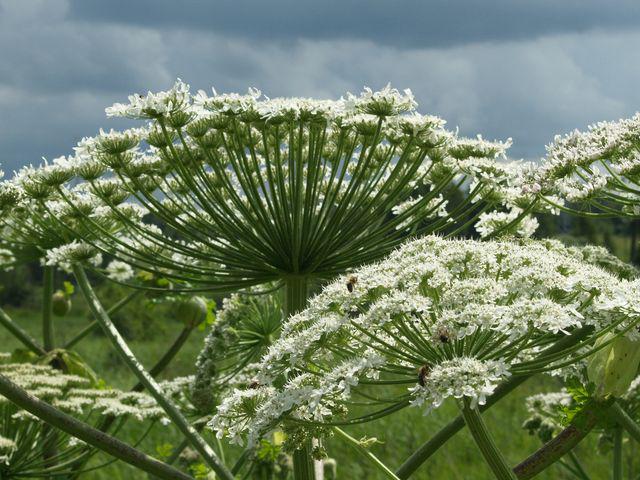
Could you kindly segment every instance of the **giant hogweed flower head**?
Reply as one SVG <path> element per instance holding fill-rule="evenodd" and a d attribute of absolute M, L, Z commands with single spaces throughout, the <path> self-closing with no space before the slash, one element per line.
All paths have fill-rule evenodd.
<path fill-rule="evenodd" d="M 446 398 L 467 398 L 472 405 L 483 404 L 500 382 L 509 376 L 545 370 L 528 359 L 530 354 L 580 327 L 592 325 L 595 332 L 585 341 L 587 345 L 608 332 L 623 332 L 631 338 L 639 336 L 634 324 L 638 319 L 638 284 L 620 279 L 563 251 L 555 243 L 551 249 L 545 242 L 465 241 L 429 236 L 405 244 L 384 260 L 361 268 L 326 286 L 322 292 L 310 300 L 309 308 L 285 321 L 281 337 L 267 350 L 253 388 L 240 389 L 223 401 L 210 425 L 222 436 L 227 434 L 239 442 L 246 433 L 251 443 L 277 425 L 318 436 L 323 427 L 334 423 L 367 421 L 409 405 L 419 406 L 426 413 L 440 405 Z M 579 359 L 571 356 L 586 345 L 582 343 L 559 352 L 550 370 Z M 353 402 L 366 407 L 356 418 L 349 410 Z"/>
<path fill-rule="evenodd" d="M 269 98 L 252 89 L 246 95 L 191 93 L 180 80 L 170 91 L 131 96 L 128 104 L 117 104 L 106 110 L 109 116 L 124 116 L 149 121 L 143 128 L 105 132 L 80 142 L 73 157 L 21 175 L 20 188 L 31 199 L 50 211 L 50 202 L 62 202 L 82 219 L 82 225 L 69 227 L 79 239 L 133 266 L 163 273 L 191 287 L 226 290 L 296 276 L 331 276 L 359 264 L 381 258 L 409 235 L 433 232 L 454 233 L 486 210 L 514 201 L 513 188 L 499 161 L 511 142 L 492 142 L 479 138 L 467 139 L 443 128 L 443 119 L 417 113 L 413 94 L 387 87 L 378 92 L 367 89 L 359 95 L 349 94 L 337 101 L 305 98 Z M 451 195 L 470 182 L 471 188 L 464 201 L 451 203 Z M 85 208 L 87 198 L 97 204 Z"/>
<path fill-rule="evenodd" d="M 571 204 L 568 208 L 574 211 L 609 215 L 637 217 L 640 213 L 640 114 L 636 113 L 633 117 L 610 122 L 600 122 L 589 126 L 586 131 L 575 130 L 563 136 L 557 135 L 551 144 L 547 146 L 547 155 L 540 167 L 533 171 L 527 183 L 530 188 L 537 191 L 551 203 L 558 204 L 565 200 Z M 561 202 L 549 196 L 561 197 Z"/>

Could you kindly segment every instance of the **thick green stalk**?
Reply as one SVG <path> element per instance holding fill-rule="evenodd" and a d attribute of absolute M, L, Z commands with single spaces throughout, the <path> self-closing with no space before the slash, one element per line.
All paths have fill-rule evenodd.
<path fill-rule="evenodd" d="M 65 344 L 63 348 L 67 350 L 70 349 L 92 332 L 100 328 L 99 323 L 95 320 L 85 327 L 75 336 Z M 121 299 L 107 310 L 107 314 L 111 316 L 118 312 L 132 300 L 143 293 L 141 290 L 136 290 Z"/>
<path fill-rule="evenodd" d="M 300 276 L 287 277 L 285 281 L 284 319 L 300 311 L 306 307 L 308 292 L 307 278 Z M 297 450 L 293 453 L 293 458 L 294 480 L 314 480 L 315 476 L 313 459 L 311 454 L 312 450 L 312 442 L 309 440 Z"/>
<path fill-rule="evenodd" d="M 55 349 L 53 320 L 52 301 L 54 278 L 54 267 L 49 266 L 45 266 L 43 273 L 43 293 L 42 316 L 43 338 L 43 343 L 44 349 L 48 352 Z"/>
<path fill-rule="evenodd" d="M 461 410 L 465 423 L 487 463 L 498 480 L 516 480 L 516 477 L 495 443 L 486 426 L 477 407 L 471 407 L 469 400 L 465 398 Z"/>
<path fill-rule="evenodd" d="M 38 344 L 36 340 L 31 337 L 31 336 L 12 320 L 4 310 L 0 308 L 0 324 L 5 327 L 8 331 L 34 353 L 40 356 L 47 354 L 43 347 Z"/>
<path fill-rule="evenodd" d="M 615 480 L 623 480 L 623 459 L 622 450 L 623 434 L 623 430 L 621 426 L 617 425 L 614 430 L 613 460 L 612 479 Z"/>
<path fill-rule="evenodd" d="M 612 406 L 609 411 L 615 418 L 619 425 L 621 425 L 627 432 L 631 438 L 640 443 L 640 425 L 631 418 L 621 406 L 617 401 Z"/>
<path fill-rule="evenodd" d="M 45 266 L 43 270 L 42 310 L 43 347 L 46 352 L 52 351 L 55 347 L 53 319 L 53 293 L 55 269 L 51 266 Z M 50 427 L 46 425 L 43 428 L 43 437 L 47 439 L 42 446 L 44 459 L 47 467 L 51 467 L 55 465 L 55 460 L 53 460 L 57 455 L 57 435 L 52 431 L 50 436 L 47 434 Z"/>
<path fill-rule="evenodd" d="M 594 427 L 604 411 L 609 408 L 610 403 L 597 403 L 584 408 L 580 414 L 579 420 L 570 425 L 513 469 L 519 480 L 526 480 L 534 477 L 554 463 L 580 443 Z"/>
<path fill-rule="evenodd" d="M 429 458 L 443 445 L 459 431 L 465 426 L 464 418 L 460 415 L 446 425 L 412 454 L 396 471 L 396 475 L 403 480 L 408 478 Z M 564 336 L 548 348 L 539 354 L 536 360 L 542 360 L 547 356 L 552 355 L 578 343 L 586 337 L 593 331 L 593 327 L 587 326 L 579 329 L 570 335 Z M 479 407 L 480 412 L 487 410 L 505 396 L 527 380 L 530 376 L 523 375 L 512 378 L 497 387 L 493 395 L 488 398 L 486 404 Z"/>
<path fill-rule="evenodd" d="M 155 459 L 109 435 L 94 428 L 55 408 L 31 395 L 0 373 L 0 394 L 18 406 L 45 421 L 50 425 L 63 431 L 137 468 L 153 474 L 162 479 L 193 480 L 191 477 L 170 466 Z"/>
<path fill-rule="evenodd" d="M 362 456 L 368 461 L 384 476 L 392 480 L 399 480 L 395 474 L 374 455 L 357 440 L 349 435 L 338 427 L 334 427 L 334 431 L 339 437 L 343 439 Z"/>
<path fill-rule="evenodd" d="M 163 409 L 167 415 L 200 454 L 204 460 L 216 473 L 220 477 L 227 480 L 232 480 L 233 476 L 221 462 L 213 450 L 196 430 L 185 418 L 179 410 L 164 394 L 158 384 L 137 359 L 110 319 L 91 286 L 84 270 L 80 265 L 74 265 L 73 270 L 81 290 L 92 312 L 116 350 L 127 365 Z"/>

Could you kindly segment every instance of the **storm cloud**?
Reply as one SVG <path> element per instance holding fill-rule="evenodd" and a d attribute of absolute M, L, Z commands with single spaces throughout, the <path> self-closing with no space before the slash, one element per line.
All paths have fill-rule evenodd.
<path fill-rule="evenodd" d="M 377 89 L 389 82 L 399 88 L 412 88 L 420 104 L 420 111 L 441 115 L 452 128 L 459 127 L 463 134 L 503 139 L 513 137 L 512 157 L 538 158 L 554 134 L 585 126 L 591 122 L 628 116 L 640 108 L 640 4 L 631 1 L 603 2 L 582 0 L 524 2 L 511 0 L 463 1 L 416 1 L 322 2 L 284 1 L 139 1 L 0 0 L 0 162 L 5 171 L 71 152 L 74 144 L 83 136 L 95 134 L 98 129 L 124 125 L 104 117 L 104 108 L 134 92 L 168 88 L 178 76 L 194 88 L 241 91 L 255 85 L 269 95 L 338 97 L 346 91 L 359 91 L 365 84 Z"/>

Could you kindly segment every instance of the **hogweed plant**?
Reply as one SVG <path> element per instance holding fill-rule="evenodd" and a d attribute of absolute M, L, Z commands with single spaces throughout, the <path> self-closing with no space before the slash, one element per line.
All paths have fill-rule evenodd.
<path fill-rule="evenodd" d="M 292 447 L 310 437 L 329 435 L 334 427 L 370 421 L 409 406 L 422 408 L 426 415 L 448 398 L 457 398 L 466 423 L 497 478 L 516 478 L 490 437 L 477 410 L 505 379 L 560 368 L 596 351 L 595 340 L 610 332 L 637 338 L 636 323 L 640 318 L 637 283 L 619 280 L 601 269 L 539 243 L 479 242 L 428 237 L 407 243 L 380 262 L 359 269 L 325 287 L 319 295 L 311 299 L 309 308 L 290 318 L 283 326 L 283 333 L 263 358 L 254 383 L 225 399 L 210 424 L 221 436 L 229 435 L 234 441 L 254 443 L 274 428 L 284 428 Z M 578 344 L 566 347 L 543 361 L 530 359 L 547 345 L 587 325 L 594 332 Z M 586 344 L 591 346 L 589 351 L 576 354 Z"/>
<path fill-rule="evenodd" d="M 600 363 L 601 385 L 607 385 L 607 372 L 620 372 L 617 353 L 637 340 L 637 283 L 615 277 L 633 278 L 636 272 L 600 249 L 566 247 L 554 242 L 498 242 L 446 241 L 473 227 L 485 240 L 503 234 L 530 237 L 538 225 L 532 212 L 566 210 L 576 183 L 588 182 L 579 153 L 550 148 L 550 157 L 571 161 L 568 169 L 503 161 L 510 142 L 463 138 L 445 128 L 442 118 L 417 113 L 412 92 L 386 88 L 332 100 L 269 98 L 251 88 L 246 95 L 192 93 L 179 79 L 170 91 L 131 96 L 128 103 L 107 108 L 107 115 L 143 120 L 141 127 L 83 138 L 72 156 L 25 168 L 0 184 L 0 263 L 8 268 L 24 259 L 38 259 L 45 267 L 42 346 L 0 311 L 0 322 L 43 360 L 59 356 L 53 328 L 54 297 L 64 310 L 69 292 L 54 292 L 55 269 L 72 272 L 96 320 L 65 346 L 64 354 L 98 324 L 140 381 L 135 390 L 146 389 L 186 438 L 169 460 L 191 444 L 220 478 L 233 478 L 247 456 L 247 451 L 230 471 L 204 437 L 198 432 L 204 420 L 235 440 L 248 436 L 250 453 L 279 450 L 264 436 L 280 428 L 286 433 L 296 479 L 313 478 L 312 440 L 338 434 L 389 478 L 404 478 L 466 423 L 497 478 L 513 478 L 514 474 L 496 447 L 479 414 L 533 374 L 548 371 L 565 377 L 591 363 Z M 114 281 L 175 299 L 186 329 L 150 372 L 137 361 L 92 288 L 85 267 Z M 369 421 L 413 404 L 429 411 L 451 396 L 458 401 L 462 414 L 411 456 L 395 474 L 338 426 Z M 198 359 L 195 375 L 159 385 L 153 378 L 172 360 L 193 327 L 212 314 L 205 299 L 188 296 L 188 292 L 236 293 L 227 299 Z M 603 152 L 616 161 L 625 156 L 632 163 L 634 148 L 632 121 L 621 130 L 605 128 L 598 138 L 576 142 L 591 152 L 602 136 L 618 135 Z M 625 176 L 625 194 L 607 195 L 606 206 L 620 198 L 630 201 L 633 186 Z M 27 403 L 15 388 L 0 378 L 3 394 Z M 342 279 L 327 285 L 307 306 L 310 291 L 338 274 Z M 14 447 L 6 435 L 0 444 L 0 455 Z M 602 166 L 608 175 L 621 179 L 617 167 Z M 402 245 L 408 238 L 440 234 Z M 570 187 L 553 177 L 572 178 Z M 115 304 L 113 310 L 136 296 L 132 295 Z M 558 457 L 544 460 L 541 469 Z"/>
<path fill-rule="evenodd" d="M 188 86 L 179 80 L 170 91 L 131 96 L 128 103 L 107 108 L 107 115 L 145 120 L 144 126 L 120 132 L 114 130 L 81 141 L 72 157 L 60 158 L 37 169 L 23 169 L 0 193 L 1 206 L 11 209 L 23 195 L 54 219 L 59 219 L 57 230 L 72 238 L 68 243 L 51 248 L 47 253 L 48 262 L 58 264 L 97 261 L 99 252 L 138 269 L 148 270 L 171 280 L 174 289 L 229 291 L 274 281 L 285 285 L 284 311 L 287 316 L 305 307 L 310 281 L 327 278 L 354 266 L 379 259 L 409 236 L 437 232 L 454 235 L 481 219 L 480 230 L 484 235 L 512 229 L 532 211 L 536 198 L 519 185 L 519 167 L 498 161 L 510 143 L 463 138 L 443 128 L 444 121 L 436 116 L 418 114 L 412 93 L 387 87 L 377 93 L 366 88 L 360 95 L 349 94 L 337 101 L 293 98 L 268 98 L 251 89 L 246 95 L 190 93 Z M 311 468 L 303 449 L 297 462 L 302 470 Z M 489 214 L 496 208 L 510 209 L 510 215 Z M 88 293 L 88 284 L 80 277 L 81 289 Z M 464 188 L 470 189 L 464 196 L 456 195 Z"/>

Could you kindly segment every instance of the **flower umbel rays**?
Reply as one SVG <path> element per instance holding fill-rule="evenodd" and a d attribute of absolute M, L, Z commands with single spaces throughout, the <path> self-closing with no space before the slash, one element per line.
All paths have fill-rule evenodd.
<path fill-rule="evenodd" d="M 427 413 L 448 398 L 464 399 L 472 408 L 483 404 L 499 383 L 511 375 L 528 374 L 539 367 L 527 360 L 551 341 L 589 324 L 595 331 L 585 342 L 557 353 L 558 360 L 571 363 L 570 356 L 607 332 L 625 332 L 630 339 L 639 336 L 635 324 L 639 317 L 638 282 L 621 280 L 596 266 L 583 261 L 580 253 L 570 252 L 554 242 L 486 242 L 451 240 L 430 236 L 404 244 L 383 261 L 362 268 L 326 286 L 320 294 L 310 300 L 309 308 L 292 317 L 283 326 L 282 335 L 263 357 L 255 386 L 237 391 L 223 401 L 210 425 L 222 436 L 229 435 L 235 440 L 253 442 L 278 425 L 294 434 L 320 435 L 325 427 L 338 423 L 367 421 L 409 405 L 420 406 Z M 350 409 L 354 403 L 364 407 L 355 418 Z"/>
<path fill-rule="evenodd" d="M 380 259 L 410 235 L 438 232 L 455 233 L 488 209 L 528 205 L 533 197 L 512 184 L 518 167 L 499 161 L 511 143 L 462 138 L 445 128 L 442 118 L 416 113 L 416 101 L 409 90 L 399 91 L 389 86 L 378 92 L 368 89 L 333 101 L 302 98 L 268 98 L 255 89 L 245 94 L 190 94 L 188 86 L 179 80 L 170 91 L 130 96 L 128 104 L 117 104 L 107 110 L 108 115 L 148 120 L 144 127 L 121 131 L 101 131 L 97 137 L 82 139 L 72 157 L 62 157 L 37 169 L 27 167 L 0 187 L 0 207 L 6 212 L 24 212 L 35 207 L 39 214 L 26 226 L 44 239 L 42 249 L 71 253 L 70 243 L 80 241 L 136 268 L 160 273 L 187 288 L 231 290 L 295 275 L 329 277 L 356 265 Z M 20 223 L 8 216 L 7 229 L 27 235 Z M 107 272 L 111 277 L 123 280 L 127 271 Z M 470 185 L 468 196 L 455 194 Z"/>

